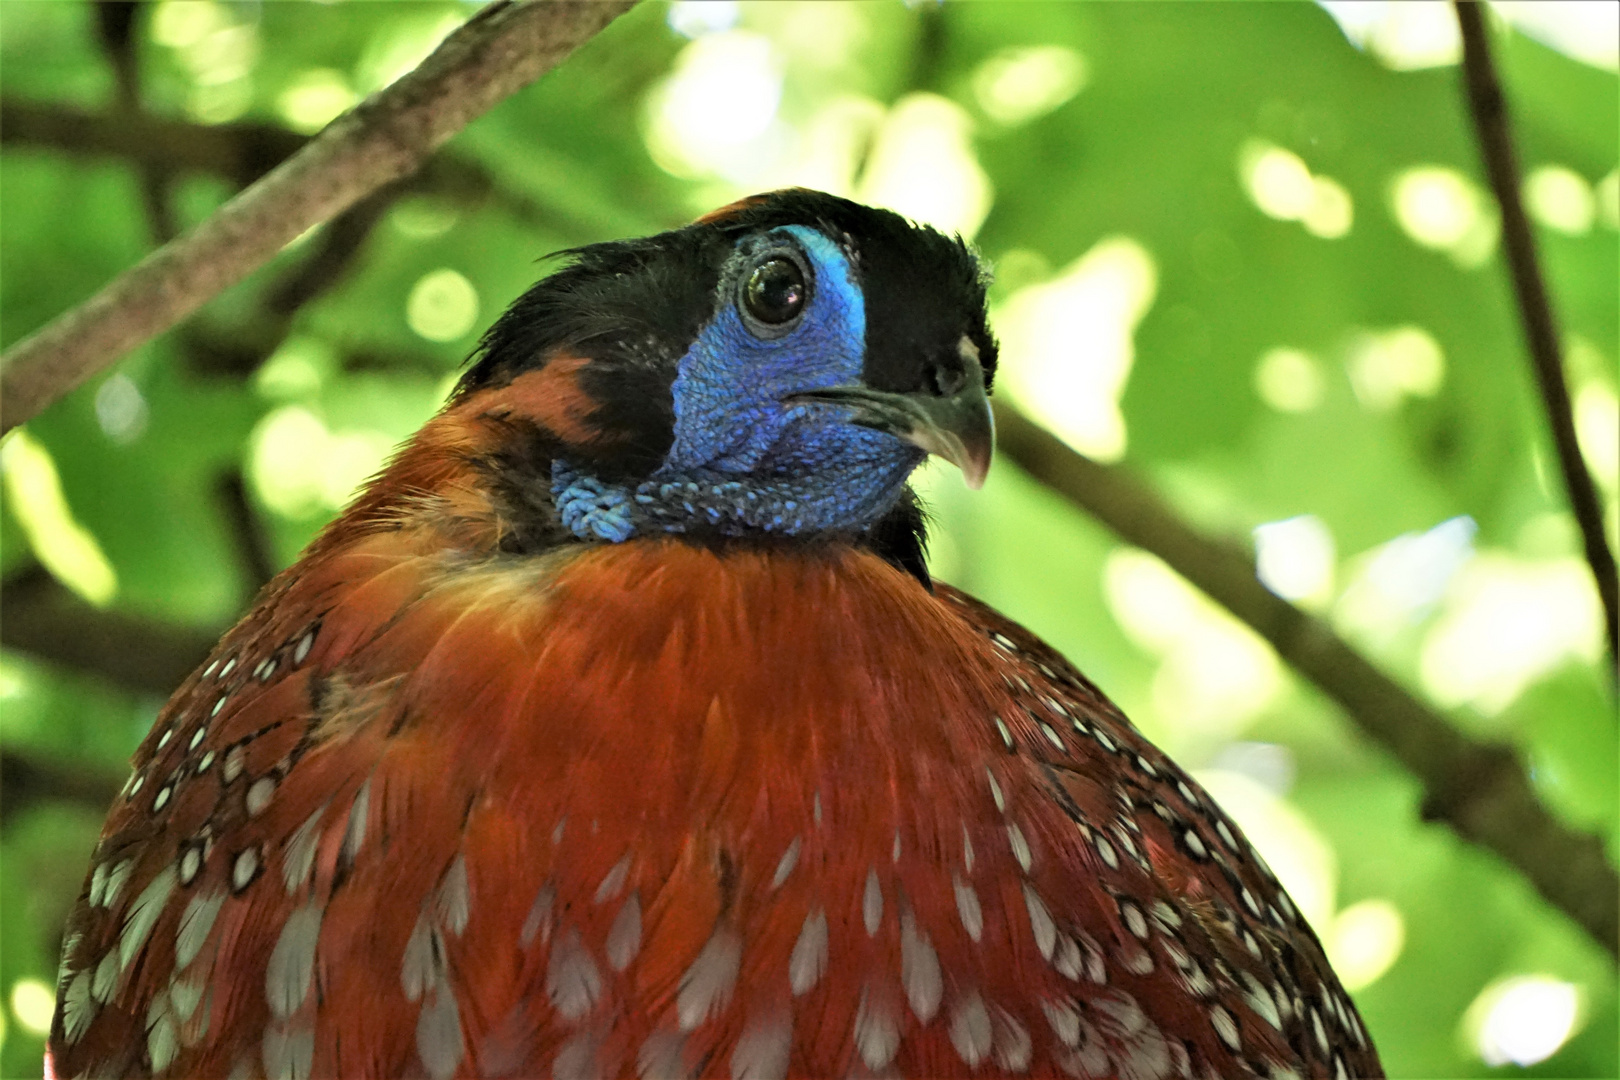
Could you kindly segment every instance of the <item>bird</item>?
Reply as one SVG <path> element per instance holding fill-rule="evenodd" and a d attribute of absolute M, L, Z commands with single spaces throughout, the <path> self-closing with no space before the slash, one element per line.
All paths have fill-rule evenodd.
<path fill-rule="evenodd" d="M 963 239 L 827 193 L 787 188 L 742 199 L 670 232 L 574 249 L 491 325 L 446 403 L 254 604 L 160 712 L 108 817 L 65 931 L 47 1064 L 57 1077 L 627 1077 L 1040 1076 L 1126 1080 L 1383 1076 L 1372 1039 L 1310 926 L 1232 818 L 1062 655 L 986 604 L 929 576 L 925 514 L 909 478 L 932 455 L 981 485 L 991 461 L 997 343 L 987 320 L 987 269 Z"/>

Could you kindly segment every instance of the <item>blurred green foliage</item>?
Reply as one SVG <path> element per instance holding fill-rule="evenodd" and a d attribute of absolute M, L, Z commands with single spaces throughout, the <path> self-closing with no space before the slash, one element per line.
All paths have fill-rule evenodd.
<path fill-rule="evenodd" d="M 341 256 L 336 282 L 284 317 L 275 290 L 323 251 L 330 228 L 301 239 L 264 270 L 29 424 L 5 451 L 6 507 L 0 529 L 8 602 L 38 562 L 84 594 L 111 568 L 109 610 L 213 634 L 243 610 L 265 566 L 286 564 L 388 450 L 433 412 L 482 328 L 540 273 L 539 257 L 563 247 L 672 227 L 751 188 L 797 181 L 838 188 L 968 230 L 997 271 L 1008 390 L 1086 449 L 1126 458 L 1205 528 L 1258 538 L 1276 580 L 1463 728 L 1522 748 L 1542 797 L 1570 824 L 1616 839 L 1616 724 L 1590 589 L 1545 434 L 1453 64 L 1410 69 L 1357 47 L 1317 5 L 961 3 L 642 5 L 546 79 L 473 124 L 446 149 L 478 183 L 403 185 Z M 1158 741 L 1227 797 L 1345 967 L 1392 1076 L 1616 1076 L 1616 974 L 1606 955 L 1497 859 L 1419 820 L 1415 782 L 1229 619 L 1003 462 L 982 494 L 929 472 L 937 571 L 1028 624 L 1079 663 Z M 139 103 L 119 105 L 114 63 L 89 4 L 8 0 L 0 9 L 0 98 L 115 117 L 121 108 L 240 135 L 248 123 L 309 131 L 410 64 L 473 9 L 468 4 L 173 3 L 142 6 L 128 56 L 139 67 Z M 1495 37 L 1587 446 L 1615 522 L 1616 182 L 1617 78 L 1500 24 Z M 200 221 L 235 190 L 229 171 L 178 161 L 143 165 L 80 134 L 26 135 L 0 124 L 0 336 L 8 346 L 87 296 L 154 246 L 153 190 L 182 228 Z M 0 988 L 6 1000 L 0 1074 L 39 1075 L 38 988 L 53 985 L 59 926 L 80 885 L 102 813 L 93 800 L 45 785 L 10 791 L 0 849 Z M 121 783 L 125 761 L 161 703 L 162 691 L 39 654 L 8 649 L 0 666 L 0 747 L 52 775 Z M 13 630 L 36 613 L 9 602 Z"/>

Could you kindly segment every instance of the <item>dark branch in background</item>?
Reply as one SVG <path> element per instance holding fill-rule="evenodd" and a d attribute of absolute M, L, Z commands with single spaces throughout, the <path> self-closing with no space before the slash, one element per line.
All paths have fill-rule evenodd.
<path fill-rule="evenodd" d="M 142 115 L 137 26 L 144 4 L 138 0 L 100 0 L 94 5 L 101 43 L 115 77 L 118 110 L 121 119 Z M 156 244 L 163 244 L 174 238 L 178 231 L 169 198 L 173 173 L 170 164 L 161 161 L 145 160 L 137 168 L 146 216 Z"/>
<path fill-rule="evenodd" d="M 219 633 L 180 627 L 125 613 L 97 610 L 63 587 L 42 568 L 35 567 L 10 577 L 0 588 L 0 604 L 5 612 L 0 624 L 0 645 L 86 672 L 143 693 L 167 697 L 210 652 Z"/>
<path fill-rule="evenodd" d="M 246 585 L 246 598 L 249 602 L 279 569 L 270 538 L 250 500 L 245 479 L 240 470 L 233 468 L 220 475 L 214 487 L 225 515 L 239 564 L 239 571 Z"/>
<path fill-rule="evenodd" d="M 67 105 L 10 98 L 0 100 L 0 144 L 16 148 L 35 148 L 85 156 L 119 158 L 139 167 L 152 164 L 178 171 L 218 176 L 238 188 L 247 186 L 308 144 L 311 138 L 272 124 L 247 121 L 207 125 L 143 114 L 131 117 L 89 112 Z M 480 163 L 442 151 L 402 182 L 407 191 L 439 196 L 473 208 L 493 201 L 524 225 L 548 224 L 589 235 L 588 223 L 571 221 L 559 207 L 542 207 L 526 194 L 502 187 Z"/>
<path fill-rule="evenodd" d="M 54 665 L 90 674 L 134 692 L 165 698 L 210 654 L 218 633 L 91 607 L 37 566 L 12 576 L 0 586 L 0 644 Z M 97 770 L 79 761 L 67 763 L 35 750 L 10 746 L 0 749 L 0 830 L 10 825 L 16 815 L 43 801 L 68 801 L 103 815 L 123 782 L 123 776 Z"/>
<path fill-rule="evenodd" d="M 153 253 L 88 300 L 13 347 L 0 360 L 0 435 L 25 421 L 137 345 L 166 330 L 265 262 L 308 228 L 339 214 L 378 188 L 417 170 L 434 150 L 482 112 L 547 71 L 630 6 L 634 0 L 521 0 L 488 5 L 452 34 L 417 69 L 340 117 L 295 155 L 225 205 L 195 230 Z"/>
<path fill-rule="evenodd" d="M 98 816 L 105 814 L 122 786 L 123 778 L 109 770 L 87 770 L 81 761 L 69 765 L 28 750 L 8 747 L 0 751 L 0 831 L 8 829 L 18 815 L 38 804 L 53 801 L 64 801 L 78 805 Z"/>
<path fill-rule="evenodd" d="M 321 231 L 310 252 L 267 289 L 260 315 L 247 326 L 232 327 L 227 334 L 212 333 L 195 323 L 182 328 L 177 335 L 194 371 L 247 378 L 280 347 L 292 331 L 299 310 L 339 284 L 356 262 L 368 237 L 403 189 L 396 183 L 379 189 L 331 221 Z"/>
<path fill-rule="evenodd" d="M 246 186 L 311 142 L 310 138 L 272 124 L 249 122 L 204 125 L 140 114 L 129 118 L 110 113 L 94 113 L 65 105 L 8 98 L 0 102 L 0 143 L 13 148 L 31 147 L 77 154 L 126 159 L 138 165 L 153 164 L 218 176 L 238 187 Z"/>
<path fill-rule="evenodd" d="M 1614 955 L 1620 957 L 1620 876 L 1606 861 L 1601 840 L 1565 827 L 1539 802 L 1515 753 L 1506 746 L 1477 743 L 1467 738 L 1347 645 L 1328 625 L 1273 594 L 1258 582 L 1252 560 L 1245 551 L 1200 534 L 1126 470 L 1094 463 L 1003 403 L 995 409 L 999 450 L 1035 478 L 1108 526 L 1126 541 L 1153 553 L 1263 636 L 1283 659 L 1339 703 L 1362 731 L 1396 756 L 1424 784 L 1424 818 L 1444 822 L 1464 838 L 1491 849 L 1522 872 L 1551 904 L 1565 912 Z"/>
<path fill-rule="evenodd" d="M 12 576 L 0 586 L 0 644 L 57 666 L 75 669 L 138 693 L 164 698 L 208 657 L 218 633 L 91 607 L 37 566 Z M 54 800 L 79 804 L 98 815 L 105 813 L 124 778 L 79 762 L 62 762 L 36 750 L 7 746 L 0 750 L 0 830 L 10 825 L 16 815 L 39 803 Z"/>
<path fill-rule="evenodd" d="M 1602 505 L 1577 441 L 1557 329 L 1537 256 L 1535 240 L 1521 201 L 1519 170 L 1511 136 L 1506 102 L 1490 51 L 1483 10 L 1475 0 L 1453 0 L 1463 40 L 1463 66 L 1469 107 L 1488 179 L 1501 210 L 1504 253 L 1511 275 L 1527 344 L 1572 509 L 1582 533 L 1587 560 L 1591 566 L 1605 610 L 1611 667 L 1620 655 L 1620 578 L 1605 536 Z"/>

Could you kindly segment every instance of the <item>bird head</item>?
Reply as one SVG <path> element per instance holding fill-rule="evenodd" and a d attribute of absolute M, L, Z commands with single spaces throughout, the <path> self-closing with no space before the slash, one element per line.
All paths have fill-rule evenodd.
<path fill-rule="evenodd" d="M 753 197 L 715 211 L 684 228 L 643 239 L 599 244 L 564 253 L 569 263 L 530 289 L 487 332 L 447 411 L 499 422 L 508 442 L 503 483 L 526 490 L 517 501 L 552 505 L 555 523 L 577 540 L 617 542 L 660 533 L 726 538 L 839 534 L 914 547 L 920 564 L 921 518 L 906 479 L 930 453 L 960 466 L 970 487 L 979 487 L 989 466 L 993 440 L 988 395 L 997 349 L 986 322 L 984 273 L 966 244 L 894 214 L 817 192 L 794 188 Z"/>

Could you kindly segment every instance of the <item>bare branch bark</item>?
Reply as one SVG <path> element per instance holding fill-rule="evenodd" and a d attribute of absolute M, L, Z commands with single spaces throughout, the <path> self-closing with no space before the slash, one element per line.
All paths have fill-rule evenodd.
<path fill-rule="evenodd" d="M 1557 329 L 1537 255 L 1535 240 L 1520 196 L 1520 175 L 1510 129 L 1506 102 L 1490 51 L 1482 9 L 1477 0 L 1453 0 L 1463 42 L 1463 66 L 1468 102 L 1488 180 L 1501 210 L 1504 253 L 1510 271 L 1528 349 L 1574 517 L 1579 524 L 1585 549 L 1605 609 L 1611 668 L 1620 652 L 1620 578 L 1604 532 L 1602 505 L 1577 441 Z"/>
<path fill-rule="evenodd" d="M 265 262 L 305 230 L 338 214 L 377 188 L 412 172 L 439 146 L 485 110 L 543 74 L 633 4 L 633 0 L 520 0 L 489 5 L 447 39 L 420 67 L 338 119 L 291 158 L 229 202 L 197 229 L 156 251 L 89 300 L 10 349 L 0 360 L 0 435 L 23 422 L 139 344 L 164 331 Z"/>
<path fill-rule="evenodd" d="M 1465 839 L 1491 849 L 1522 872 L 1551 904 L 1566 913 L 1615 956 L 1620 957 L 1620 877 L 1605 858 L 1602 841 L 1558 822 L 1540 802 L 1512 748 L 1471 741 L 1355 651 L 1326 624 L 1270 592 L 1257 579 L 1252 558 L 1240 548 L 1198 533 L 1145 485 L 1122 468 L 1101 465 L 1081 455 L 1003 402 L 995 407 L 999 450 L 1030 474 L 1133 544 L 1153 553 L 1263 636 L 1289 664 L 1341 705 L 1355 725 L 1409 768 L 1425 786 L 1424 817 L 1444 822 Z"/>

